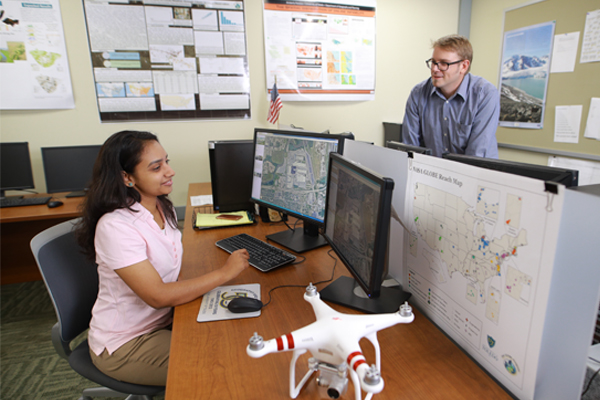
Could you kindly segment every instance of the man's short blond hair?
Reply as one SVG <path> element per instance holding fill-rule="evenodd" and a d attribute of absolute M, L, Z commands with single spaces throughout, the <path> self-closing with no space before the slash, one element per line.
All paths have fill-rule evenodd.
<path fill-rule="evenodd" d="M 472 46 L 469 40 L 465 37 L 457 34 L 448 35 L 438 39 L 432 44 L 432 48 L 439 48 L 443 49 L 447 51 L 453 51 L 457 53 L 459 57 L 463 60 L 467 60 L 470 62 L 468 71 L 469 73 L 472 62 L 473 56 L 473 51 Z"/>

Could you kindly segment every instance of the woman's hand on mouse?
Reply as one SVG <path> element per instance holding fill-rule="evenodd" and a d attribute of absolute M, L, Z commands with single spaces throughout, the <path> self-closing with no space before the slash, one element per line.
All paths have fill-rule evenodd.
<path fill-rule="evenodd" d="M 223 268 L 228 270 L 232 274 L 231 279 L 237 276 L 244 270 L 249 267 L 249 254 L 247 250 L 241 249 L 233 252 L 229 257 Z"/>

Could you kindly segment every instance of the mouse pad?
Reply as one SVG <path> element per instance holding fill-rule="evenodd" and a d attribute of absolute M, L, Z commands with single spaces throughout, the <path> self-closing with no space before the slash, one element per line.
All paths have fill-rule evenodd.
<path fill-rule="evenodd" d="M 257 283 L 253 284 L 245 284 L 225 286 L 218 287 L 207 293 L 203 296 L 197 320 L 199 322 L 215 321 L 224 320 L 246 318 L 257 317 L 261 315 L 261 310 L 253 312 L 243 313 L 232 313 L 227 309 L 227 305 L 232 298 L 239 297 L 249 297 L 261 300 L 260 284 Z"/>

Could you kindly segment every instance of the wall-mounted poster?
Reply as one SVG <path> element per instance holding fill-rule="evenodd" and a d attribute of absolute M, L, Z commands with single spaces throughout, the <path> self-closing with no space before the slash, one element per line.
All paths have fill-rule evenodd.
<path fill-rule="evenodd" d="M 59 0 L 51 0 L 30 2 L 18 0 L 1 0 L 0 8 L 0 110 L 71 109 L 75 107 L 62 22 Z"/>
<path fill-rule="evenodd" d="M 100 117 L 102 122 L 131 121 L 250 118 L 250 89 L 245 27 L 244 0 L 190 0 L 183 2 L 172 2 L 149 0 L 124 1 L 84 0 L 86 20 Z"/>
<path fill-rule="evenodd" d="M 501 64 L 501 97 L 500 126 L 536 129 L 543 129 L 543 122 L 549 73 L 555 26 L 555 21 L 549 22 L 505 32 L 503 46 Z"/>
<path fill-rule="evenodd" d="M 271 89 L 276 81 L 282 101 L 356 101 L 373 100 L 375 91 L 375 37 L 376 29 L 375 18 L 376 0 L 333 0 L 329 1 L 289 0 L 264 0 L 264 31 L 267 83 L 267 89 Z"/>

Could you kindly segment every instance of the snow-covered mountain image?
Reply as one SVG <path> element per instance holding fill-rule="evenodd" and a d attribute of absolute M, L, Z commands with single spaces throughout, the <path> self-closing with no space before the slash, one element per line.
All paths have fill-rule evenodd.
<path fill-rule="evenodd" d="M 501 104 L 500 120 L 505 121 L 526 122 L 537 123 L 541 122 L 543 107 L 543 99 L 544 81 L 547 76 L 549 68 L 549 56 L 542 57 L 522 55 L 517 54 L 504 61 L 502 65 Z"/>
<path fill-rule="evenodd" d="M 504 84 L 501 85 L 501 104 L 500 121 L 510 121 L 517 122 L 538 123 L 542 121 L 543 101 L 528 94 L 523 90 Z"/>
<path fill-rule="evenodd" d="M 514 55 L 502 63 L 502 79 L 519 79 L 530 78 L 543 79 L 547 77 L 549 62 L 549 56 L 544 56 L 540 58 L 536 56 L 518 55 Z"/>

